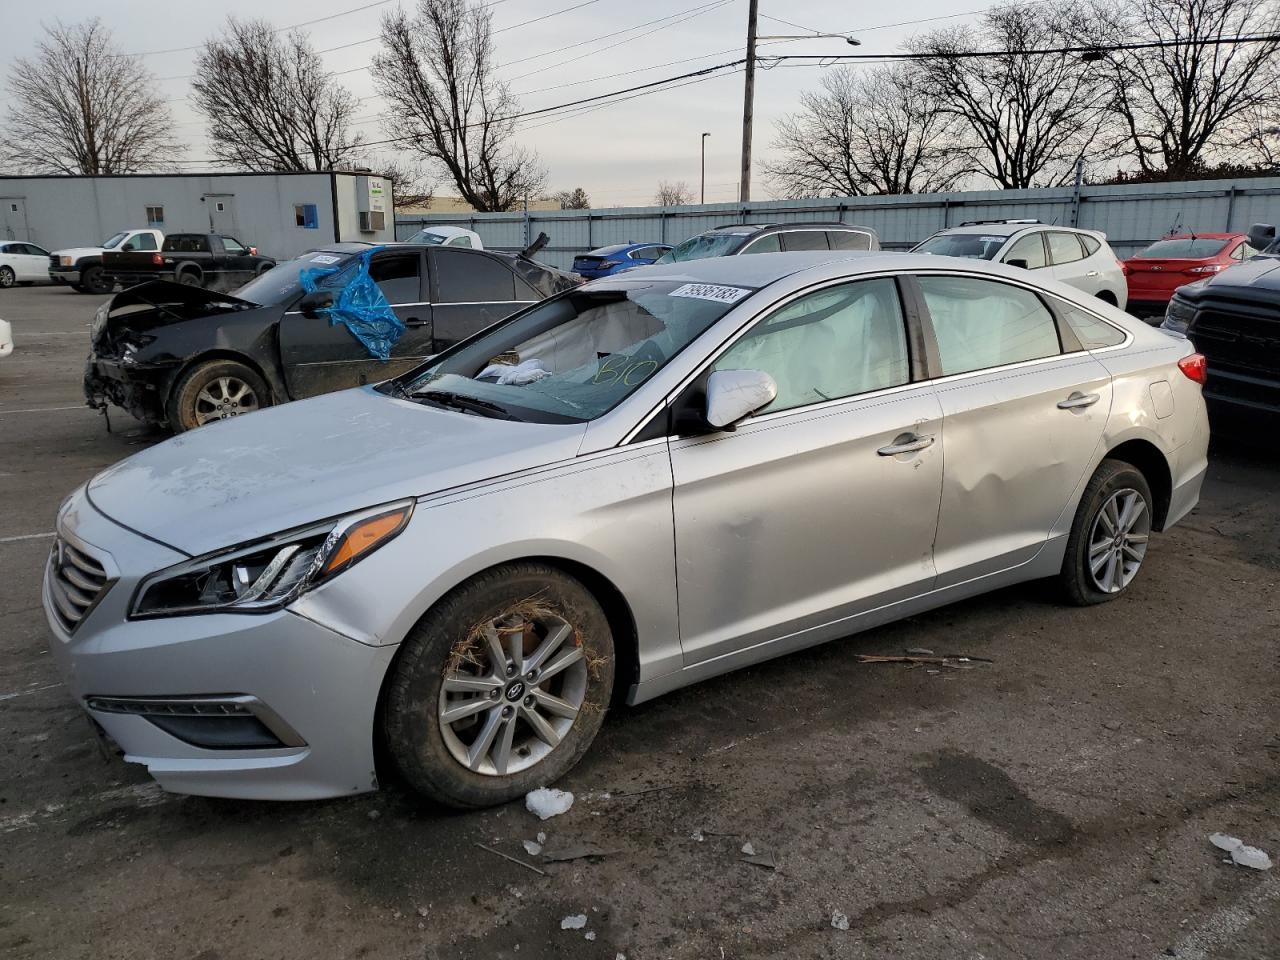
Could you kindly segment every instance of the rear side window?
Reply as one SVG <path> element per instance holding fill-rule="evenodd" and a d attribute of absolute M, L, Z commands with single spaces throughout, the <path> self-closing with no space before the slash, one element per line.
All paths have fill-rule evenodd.
<path fill-rule="evenodd" d="M 822 250 L 829 250 L 826 231 L 814 230 L 801 230 L 788 232 L 782 234 L 783 249 L 788 252 Z"/>
<path fill-rule="evenodd" d="M 1122 331 L 1091 314 L 1064 301 L 1055 300 L 1055 305 L 1084 348 L 1089 350 L 1121 344 L 1126 336 Z"/>
<path fill-rule="evenodd" d="M 209 252 L 208 236 L 204 235 L 180 234 L 170 236 L 165 239 L 162 249 L 167 252 L 189 253 L 200 252 Z"/>
<path fill-rule="evenodd" d="M 1047 265 L 1042 233 L 1037 232 L 1023 237 L 1015 242 L 1003 259 L 1006 263 L 1012 260 L 1019 259 L 1024 260 L 1028 269 L 1038 269 Z"/>
<path fill-rule="evenodd" d="M 440 303 L 510 302 L 516 298 L 513 274 L 504 264 L 481 253 L 466 252 L 456 249 L 440 248 L 433 251 Z"/>
<path fill-rule="evenodd" d="M 1013 285 L 975 278 L 947 276 L 918 276 L 933 326 L 944 376 L 962 373 L 1060 354 L 1061 349 L 1053 316 L 1034 293 Z"/>
<path fill-rule="evenodd" d="M 871 249 L 870 236 L 859 231 L 828 231 L 827 236 L 830 248 L 836 250 L 867 251 Z"/>
<path fill-rule="evenodd" d="M 1077 235 L 1058 231 L 1051 231 L 1047 235 L 1051 261 L 1055 265 L 1060 265 L 1084 259 L 1085 254 Z"/>
<path fill-rule="evenodd" d="M 1101 243 L 1098 239 L 1092 236 L 1082 234 L 1078 236 L 1086 251 L 1086 255 L 1091 256 L 1099 251 Z"/>
<path fill-rule="evenodd" d="M 748 244 L 742 252 L 744 254 L 758 254 L 774 252 L 780 252 L 782 248 L 779 234 L 768 234 Z"/>
<path fill-rule="evenodd" d="M 420 256 L 410 255 L 375 257 L 370 264 L 369 273 L 390 304 L 402 304 L 418 302 L 421 298 L 420 291 Z"/>

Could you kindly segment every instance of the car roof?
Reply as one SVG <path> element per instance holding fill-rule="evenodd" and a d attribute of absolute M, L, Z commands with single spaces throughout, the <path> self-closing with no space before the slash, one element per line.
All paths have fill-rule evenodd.
<path fill-rule="evenodd" d="M 461 236 L 459 235 L 471 236 L 476 235 L 474 231 L 469 229 L 450 225 L 421 224 L 419 228 L 415 233 L 422 232 L 427 232 L 443 236 Z"/>
<path fill-rule="evenodd" d="M 784 222 L 724 225 L 705 231 L 707 233 L 747 234 L 796 229 L 840 229 L 875 233 L 874 229 L 866 226 L 836 221 L 831 222 L 813 221 L 799 221 L 795 222 Z"/>
<path fill-rule="evenodd" d="M 1234 232 L 1227 233 L 1201 232 L 1193 233 L 1185 232 L 1165 236 L 1154 242 L 1160 242 L 1168 240 L 1195 239 L 1210 239 L 1227 240 L 1239 238 L 1243 239 L 1247 239 L 1247 235 L 1242 233 Z"/>
<path fill-rule="evenodd" d="M 592 288 L 611 287 L 617 283 L 636 280 L 665 280 L 759 287 L 811 267 L 861 256 L 879 256 L 879 254 L 854 253 L 847 251 L 779 253 L 741 257 L 713 257 L 639 267 L 614 276 L 589 282 Z"/>

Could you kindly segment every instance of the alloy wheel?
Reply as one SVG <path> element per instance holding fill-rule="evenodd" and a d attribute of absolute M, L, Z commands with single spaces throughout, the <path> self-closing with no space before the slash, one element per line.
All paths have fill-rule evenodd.
<path fill-rule="evenodd" d="M 0 269 L 0 287 L 7 288 L 14 286 L 16 279 L 16 275 L 12 269 L 6 266 Z"/>
<path fill-rule="evenodd" d="M 546 609 L 527 604 L 528 609 L 510 613 L 481 624 L 453 648 L 446 667 L 438 704 L 441 734 L 452 757 L 470 771 L 488 776 L 505 776 L 530 768 L 548 755 L 566 737 L 583 705 L 588 685 L 588 665 L 578 633 L 566 619 Z"/>
<path fill-rule="evenodd" d="M 1105 593 L 1118 593 L 1130 584 L 1136 576 L 1145 556 L 1150 532 L 1150 513 L 1145 498 L 1138 490 L 1125 488 L 1114 493 L 1105 501 L 1095 517 L 1090 534 L 1087 562 L 1091 578 L 1096 588 Z"/>
<path fill-rule="evenodd" d="M 259 399 L 249 384 L 239 378 L 231 376 L 223 376 L 212 380 L 201 389 L 195 399 L 194 412 L 197 426 L 255 411 L 260 407 Z"/>

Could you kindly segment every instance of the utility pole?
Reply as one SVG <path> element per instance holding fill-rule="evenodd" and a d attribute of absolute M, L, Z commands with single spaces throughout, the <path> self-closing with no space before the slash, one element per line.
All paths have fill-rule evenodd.
<path fill-rule="evenodd" d="M 705 204 L 705 139 L 711 135 L 708 131 L 701 134 L 701 196 L 700 203 Z"/>
<path fill-rule="evenodd" d="M 751 155 L 757 28 L 758 0 L 749 0 L 748 26 L 746 54 L 741 168 L 740 201 L 746 203 L 750 201 L 751 183 Z"/>

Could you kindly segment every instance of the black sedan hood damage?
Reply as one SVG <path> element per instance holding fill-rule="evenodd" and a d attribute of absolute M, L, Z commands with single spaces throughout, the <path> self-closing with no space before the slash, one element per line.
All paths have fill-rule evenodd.
<path fill-rule="evenodd" d="M 200 287 L 163 280 L 147 281 L 125 290 L 111 300 L 108 307 L 108 317 L 114 317 L 119 311 L 132 307 L 150 307 L 168 316 L 167 322 L 177 322 L 197 318 L 219 309 L 234 309 L 255 308 L 261 305 L 226 294 Z"/>

